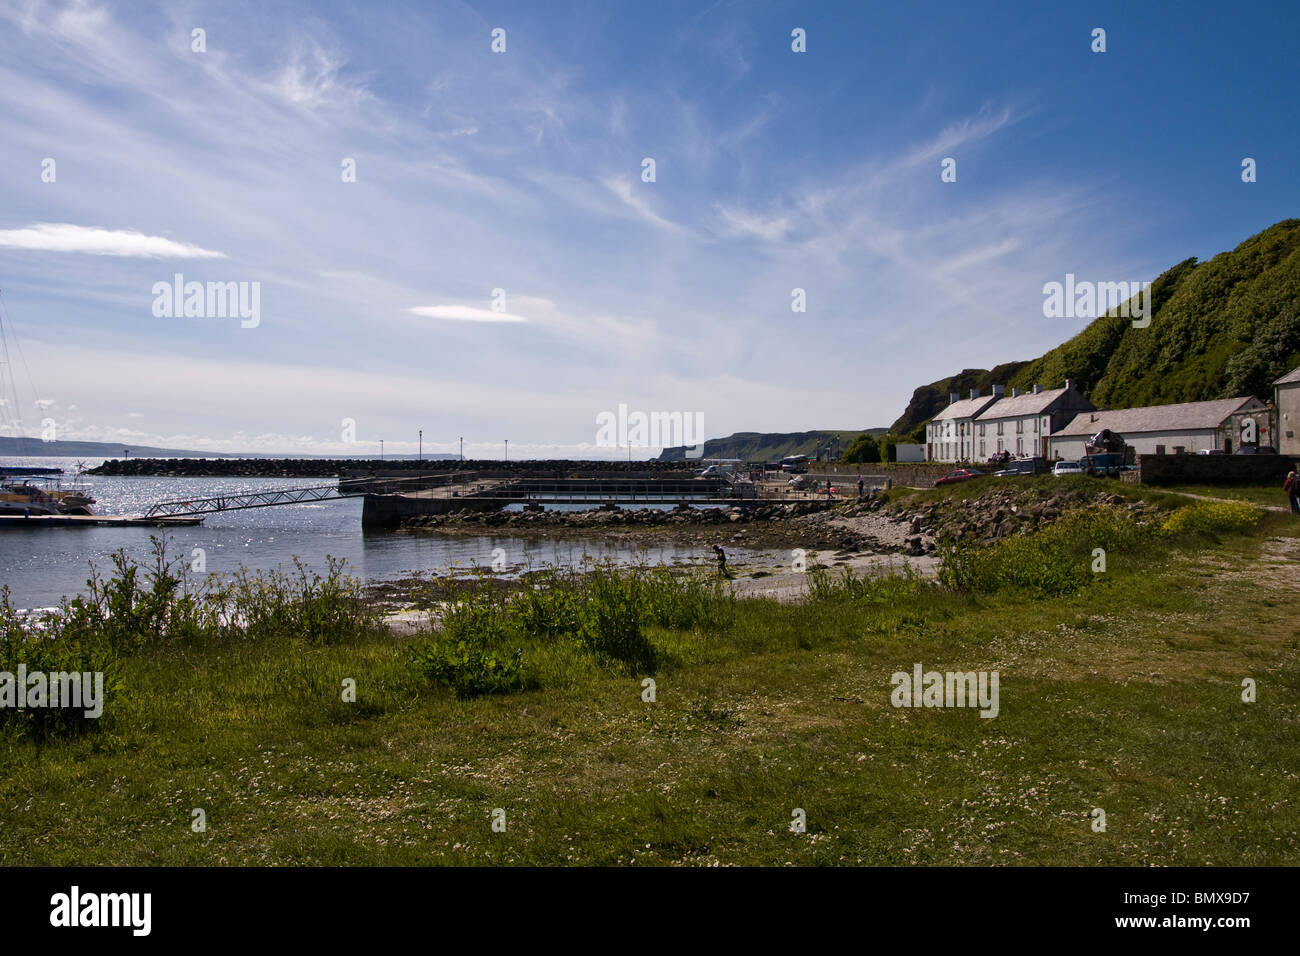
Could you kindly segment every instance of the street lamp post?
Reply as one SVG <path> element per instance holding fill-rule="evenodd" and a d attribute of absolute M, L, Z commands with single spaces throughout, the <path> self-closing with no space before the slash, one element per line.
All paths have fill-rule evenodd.
<path fill-rule="evenodd" d="M 418 447 L 417 472 L 419 478 L 422 478 L 422 429 L 418 430 L 419 442 Z"/>
<path fill-rule="evenodd" d="M 462 462 L 464 461 L 463 448 L 463 441 L 464 441 L 463 437 L 459 437 L 460 447 L 460 461 Z"/>
<path fill-rule="evenodd" d="M 505 461 L 508 461 L 508 440 L 505 440 Z"/>
<path fill-rule="evenodd" d="M 381 461 L 385 460 L 384 459 L 384 443 L 383 439 L 379 440 L 381 447 Z"/>

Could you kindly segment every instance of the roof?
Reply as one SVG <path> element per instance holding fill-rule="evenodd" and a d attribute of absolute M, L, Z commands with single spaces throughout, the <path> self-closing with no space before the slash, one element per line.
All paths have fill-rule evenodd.
<path fill-rule="evenodd" d="M 1227 417 L 1251 403 L 1264 407 L 1256 399 L 1248 396 L 1218 400 L 1081 413 L 1052 437 L 1091 436 L 1105 428 L 1124 436 L 1147 432 L 1177 431 L 1218 428 Z"/>
<path fill-rule="evenodd" d="M 985 420 L 1030 416 L 1046 412 L 1058 399 L 1066 394 L 1067 390 L 1065 387 L 1037 392 L 1028 392 L 1015 397 L 1010 396 L 1004 397 L 983 412 L 978 418 Z"/>
<path fill-rule="evenodd" d="M 990 395 L 964 399 L 951 404 L 941 412 L 934 416 L 933 421 L 951 419 L 972 418 L 977 415 L 986 407 L 995 401 L 994 397 Z"/>
<path fill-rule="evenodd" d="M 1280 378 L 1276 380 L 1273 384 L 1278 385 L 1300 383 L 1300 367 L 1297 367 Z"/>

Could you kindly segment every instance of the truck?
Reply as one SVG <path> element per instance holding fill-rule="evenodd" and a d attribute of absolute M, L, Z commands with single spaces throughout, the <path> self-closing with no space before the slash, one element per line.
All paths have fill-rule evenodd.
<path fill-rule="evenodd" d="M 1127 445 L 1122 435 L 1103 429 L 1086 442 L 1085 454 L 1079 463 L 1085 473 L 1096 476 L 1118 478 L 1122 472 L 1132 465 L 1134 458 L 1134 449 Z"/>

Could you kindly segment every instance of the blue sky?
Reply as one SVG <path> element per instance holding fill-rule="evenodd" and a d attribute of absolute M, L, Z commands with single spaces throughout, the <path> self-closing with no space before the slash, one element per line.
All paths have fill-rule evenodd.
<path fill-rule="evenodd" d="M 0 4 L 0 287 L 42 402 L 18 389 L 28 433 L 49 416 L 61 437 L 224 450 L 331 452 L 414 451 L 422 427 L 425 449 L 496 457 L 509 438 L 512 457 L 626 455 L 596 445 L 596 415 L 618 409 L 703 414 L 706 434 L 887 426 L 918 386 L 962 369 L 1033 357 L 1076 333 L 1087 320 L 1044 318 L 1042 285 L 1070 274 L 1098 281 L 1148 280 L 1187 256 L 1210 257 L 1298 210 L 1300 142 L 1295 116 L 1296 6 L 1260 4 L 829 3 L 63 4 Z M 260 282 L 260 321 L 155 316 L 153 285 L 179 273 L 189 282 Z M 1258 182 L 1241 182 L 1242 158 L 1256 159 Z M 940 182 L 941 160 L 956 159 L 957 182 Z M 791 51 L 792 29 L 806 30 L 807 53 Z M 791 312 L 792 289 L 806 290 L 807 312 Z M 1106 53 L 1091 52 L 1093 28 L 1106 29 Z M 491 52 L 492 29 L 505 29 L 506 52 Z M 505 322 L 492 308 L 493 289 L 504 290 Z M 655 159 L 656 182 L 642 182 L 643 158 Z M 356 182 L 342 182 L 343 159 L 356 160 Z M 192 50 L 192 29 L 205 30 L 206 52 Z M 343 419 L 354 420 L 357 445 L 344 442 Z M 55 182 L 41 181 L 44 159 L 55 159 Z"/>

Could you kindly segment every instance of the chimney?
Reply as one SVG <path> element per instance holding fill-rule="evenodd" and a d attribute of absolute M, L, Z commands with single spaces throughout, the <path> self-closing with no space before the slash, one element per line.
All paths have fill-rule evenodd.
<path fill-rule="evenodd" d="M 1021 393 L 1018 387 L 1013 387 L 1012 392 L 1012 397 L 1014 398 L 1019 397 Z"/>
<path fill-rule="evenodd" d="M 949 399 L 950 405 L 958 402 L 960 398 L 959 393 L 955 392 L 949 392 Z"/>
<path fill-rule="evenodd" d="M 1066 379 L 1064 385 L 1065 389 L 1068 390 L 1072 388 L 1072 382 L 1070 379 Z"/>
<path fill-rule="evenodd" d="M 1041 384 L 1033 384 L 1033 394 L 1040 394 L 1042 390 Z"/>
<path fill-rule="evenodd" d="M 992 386 L 992 396 L 997 399 L 1004 397 L 1005 386 L 996 384 Z"/>
<path fill-rule="evenodd" d="M 979 389 L 971 389 L 969 393 L 970 400 L 974 400 L 979 398 Z"/>

